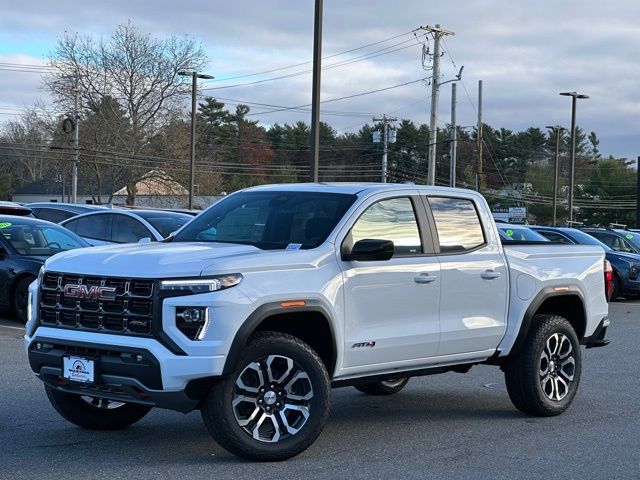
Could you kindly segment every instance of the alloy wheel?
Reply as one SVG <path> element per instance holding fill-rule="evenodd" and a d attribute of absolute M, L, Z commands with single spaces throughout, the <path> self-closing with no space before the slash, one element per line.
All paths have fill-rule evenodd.
<path fill-rule="evenodd" d="M 295 435 L 303 428 L 310 416 L 310 402 L 313 397 L 313 388 L 308 373 L 296 362 L 288 357 L 280 355 L 269 355 L 246 366 L 235 380 L 235 387 L 232 402 L 233 413 L 238 424 L 248 434 L 256 440 L 263 442 L 276 443 L 287 437 Z"/>
<path fill-rule="evenodd" d="M 564 399 L 569 392 L 570 386 L 573 382 L 576 369 L 572 343 L 568 337 L 561 333 L 554 333 L 547 340 L 540 357 L 540 366 L 539 370 L 540 382 L 544 394 L 550 399 L 554 401 L 560 401 Z"/>

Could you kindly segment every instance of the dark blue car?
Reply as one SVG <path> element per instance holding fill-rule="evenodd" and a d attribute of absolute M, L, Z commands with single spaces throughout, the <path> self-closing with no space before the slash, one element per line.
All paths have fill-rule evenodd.
<path fill-rule="evenodd" d="M 30 283 L 36 279 L 39 271 L 46 259 L 57 253 L 77 248 L 90 246 L 85 241 L 72 232 L 56 224 L 36 219 L 25 217 L 2 215 L 0 219 L 0 308 L 12 309 L 20 321 L 25 322 L 27 315 L 27 290 Z"/>
<path fill-rule="evenodd" d="M 544 236 L 553 242 L 557 242 L 571 244 L 594 245 L 602 247 L 605 251 L 606 258 L 611 264 L 614 271 L 614 275 L 613 279 L 614 285 L 611 299 L 614 300 L 620 296 L 632 298 L 637 298 L 640 294 L 640 254 L 615 251 L 608 246 L 592 236 L 580 230 L 574 228 L 560 227 L 542 227 L 534 226 L 529 228 L 531 228 Z"/>

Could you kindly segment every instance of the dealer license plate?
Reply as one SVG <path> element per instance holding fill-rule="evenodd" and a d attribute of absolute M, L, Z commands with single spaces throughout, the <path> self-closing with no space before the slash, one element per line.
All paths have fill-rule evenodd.
<path fill-rule="evenodd" d="M 63 359 L 63 377 L 71 381 L 86 383 L 94 383 L 94 361 L 92 360 L 81 357 L 69 356 L 65 356 Z"/>

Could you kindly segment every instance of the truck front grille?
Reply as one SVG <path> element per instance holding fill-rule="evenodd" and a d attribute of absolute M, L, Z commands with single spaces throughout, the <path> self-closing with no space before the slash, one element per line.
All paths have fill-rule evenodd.
<path fill-rule="evenodd" d="M 153 331 L 153 315 L 155 284 L 153 280 L 107 277 L 88 276 L 48 272 L 44 275 L 40 290 L 40 321 L 43 326 L 128 335 L 151 336 Z"/>

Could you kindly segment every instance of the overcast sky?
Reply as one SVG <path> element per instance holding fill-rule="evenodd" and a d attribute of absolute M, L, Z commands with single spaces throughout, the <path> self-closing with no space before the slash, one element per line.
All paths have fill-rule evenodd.
<path fill-rule="evenodd" d="M 570 125 L 570 99 L 558 96 L 559 91 L 574 90 L 591 96 L 578 104 L 578 124 L 588 131 L 596 131 L 601 141 L 601 153 L 634 158 L 640 154 L 640 98 L 638 94 L 640 75 L 640 2 L 632 0 L 606 2 L 591 0 L 540 1 L 518 0 L 459 2 L 430 2 L 422 0 L 368 1 L 324 0 L 324 57 L 410 32 L 418 26 L 439 23 L 456 34 L 447 38 L 442 64 L 443 81 L 454 77 L 451 56 L 458 67 L 464 65 L 463 82 L 458 89 L 458 124 L 473 125 L 476 121 L 478 79 L 484 80 L 484 119 L 489 125 L 517 130 L 554 124 Z M 311 60 L 313 36 L 313 0 L 264 1 L 248 0 L 223 1 L 111 0 L 84 2 L 33 0 L 22 2 L 0 0 L 0 63 L 42 64 L 64 31 L 107 36 L 117 24 L 130 20 L 143 30 L 156 35 L 190 35 L 203 42 L 211 61 L 208 72 L 217 77 L 206 86 L 218 87 L 309 70 L 308 65 L 247 78 L 224 80 L 235 76 L 273 69 Z M 323 71 L 321 99 L 326 100 L 409 82 L 428 75 L 421 67 L 421 45 L 410 34 L 323 61 L 325 65 L 350 59 L 394 45 L 394 52 Z M 429 86 L 420 82 L 378 93 L 325 104 L 323 118 L 341 132 L 355 130 L 370 120 L 369 113 L 386 113 L 424 123 L 429 123 Z M 311 103 L 311 74 L 305 74 L 285 79 L 205 92 L 220 98 L 289 106 Z M 48 102 L 38 74 L 0 70 L 0 121 L 8 119 L 37 100 Z M 254 116 L 266 125 L 310 119 L 309 112 L 278 112 Z M 440 101 L 441 126 L 450 119 L 450 85 L 444 85 Z"/>

